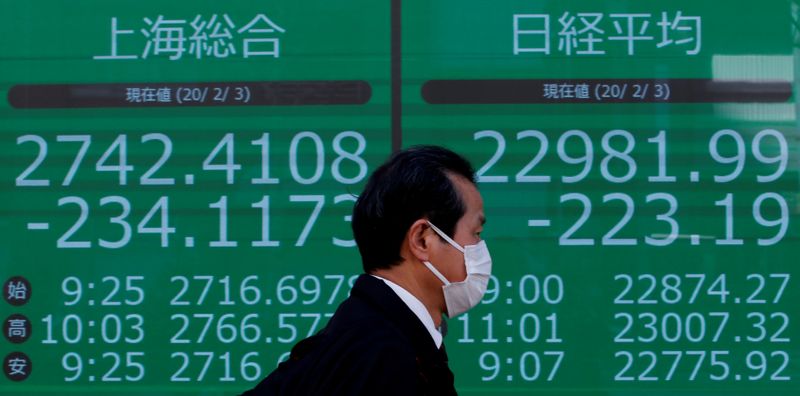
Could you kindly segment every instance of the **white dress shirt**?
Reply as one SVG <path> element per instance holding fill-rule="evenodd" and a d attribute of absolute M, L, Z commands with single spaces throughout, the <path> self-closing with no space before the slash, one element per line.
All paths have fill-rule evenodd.
<path fill-rule="evenodd" d="M 374 275 L 371 276 L 381 280 L 391 288 L 398 296 L 419 319 L 430 334 L 437 348 L 441 348 L 443 336 L 436 328 L 433 319 L 423 303 L 405 289 L 393 282 L 384 278 Z"/>

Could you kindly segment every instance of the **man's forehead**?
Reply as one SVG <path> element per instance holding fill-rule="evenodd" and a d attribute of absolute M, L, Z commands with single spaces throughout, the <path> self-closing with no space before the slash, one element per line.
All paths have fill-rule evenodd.
<path fill-rule="evenodd" d="M 480 194 L 476 186 L 472 181 L 461 175 L 450 172 L 446 172 L 446 176 L 448 177 L 464 199 L 468 198 L 466 195 L 476 194 L 478 199 L 480 199 Z"/>
<path fill-rule="evenodd" d="M 476 185 L 470 180 L 460 175 L 448 172 L 447 175 L 458 192 L 462 200 L 466 207 L 465 217 L 469 216 L 473 220 L 481 224 L 481 225 L 485 223 L 485 216 L 483 210 L 483 199 Z"/>

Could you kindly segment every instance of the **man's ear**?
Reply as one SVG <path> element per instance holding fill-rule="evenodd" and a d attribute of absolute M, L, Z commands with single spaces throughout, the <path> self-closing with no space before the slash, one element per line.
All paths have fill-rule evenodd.
<path fill-rule="evenodd" d="M 433 237 L 430 226 L 425 219 L 419 219 L 412 224 L 407 233 L 406 238 L 406 242 L 410 252 L 413 257 L 420 261 L 428 261 L 429 259 L 430 248 L 433 241 Z"/>

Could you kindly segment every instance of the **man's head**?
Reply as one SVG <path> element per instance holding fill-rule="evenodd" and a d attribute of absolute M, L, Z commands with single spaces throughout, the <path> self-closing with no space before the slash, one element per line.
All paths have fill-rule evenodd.
<path fill-rule="evenodd" d="M 402 256 L 405 248 L 418 242 L 408 240 L 423 238 L 441 240 L 427 225 L 428 220 L 462 245 L 477 243 L 483 223 L 483 204 L 474 182 L 474 170 L 467 160 L 452 151 L 437 146 L 417 146 L 396 153 L 373 173 L 355 205 L 352 221 L 353 229 L 365 272 L 370 273 L 380 269 L 388 269 L 410 258 Z M 427 255 L 447 254 L 459 260 L 463 270 L 463 256 L 447 244 L 436 243 L 437 246 L 425 246 L 424 252 L 418 252 L 411 246 L 410 254 L 420 260 L 436 261 Z M 463 279 L 465 275 L 454 273 L 455 281 Z M 450 256 L 439 260 L 451 260 Z"/>

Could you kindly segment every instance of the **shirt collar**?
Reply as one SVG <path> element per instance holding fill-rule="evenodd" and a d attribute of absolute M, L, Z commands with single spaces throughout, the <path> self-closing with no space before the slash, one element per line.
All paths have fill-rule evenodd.
<path fill-rule="evenodd" d="M 437 348 L 441 348 L 443 338 L 441 333 L 436 328 L 432 317 L 422 302 L 413 295 L 403 288 L 395 283 L 389 280 L 376 275 L 370 275 L 381 280 L 395 292 L 398 296 L 419 319 L 431 336 Z"/>

